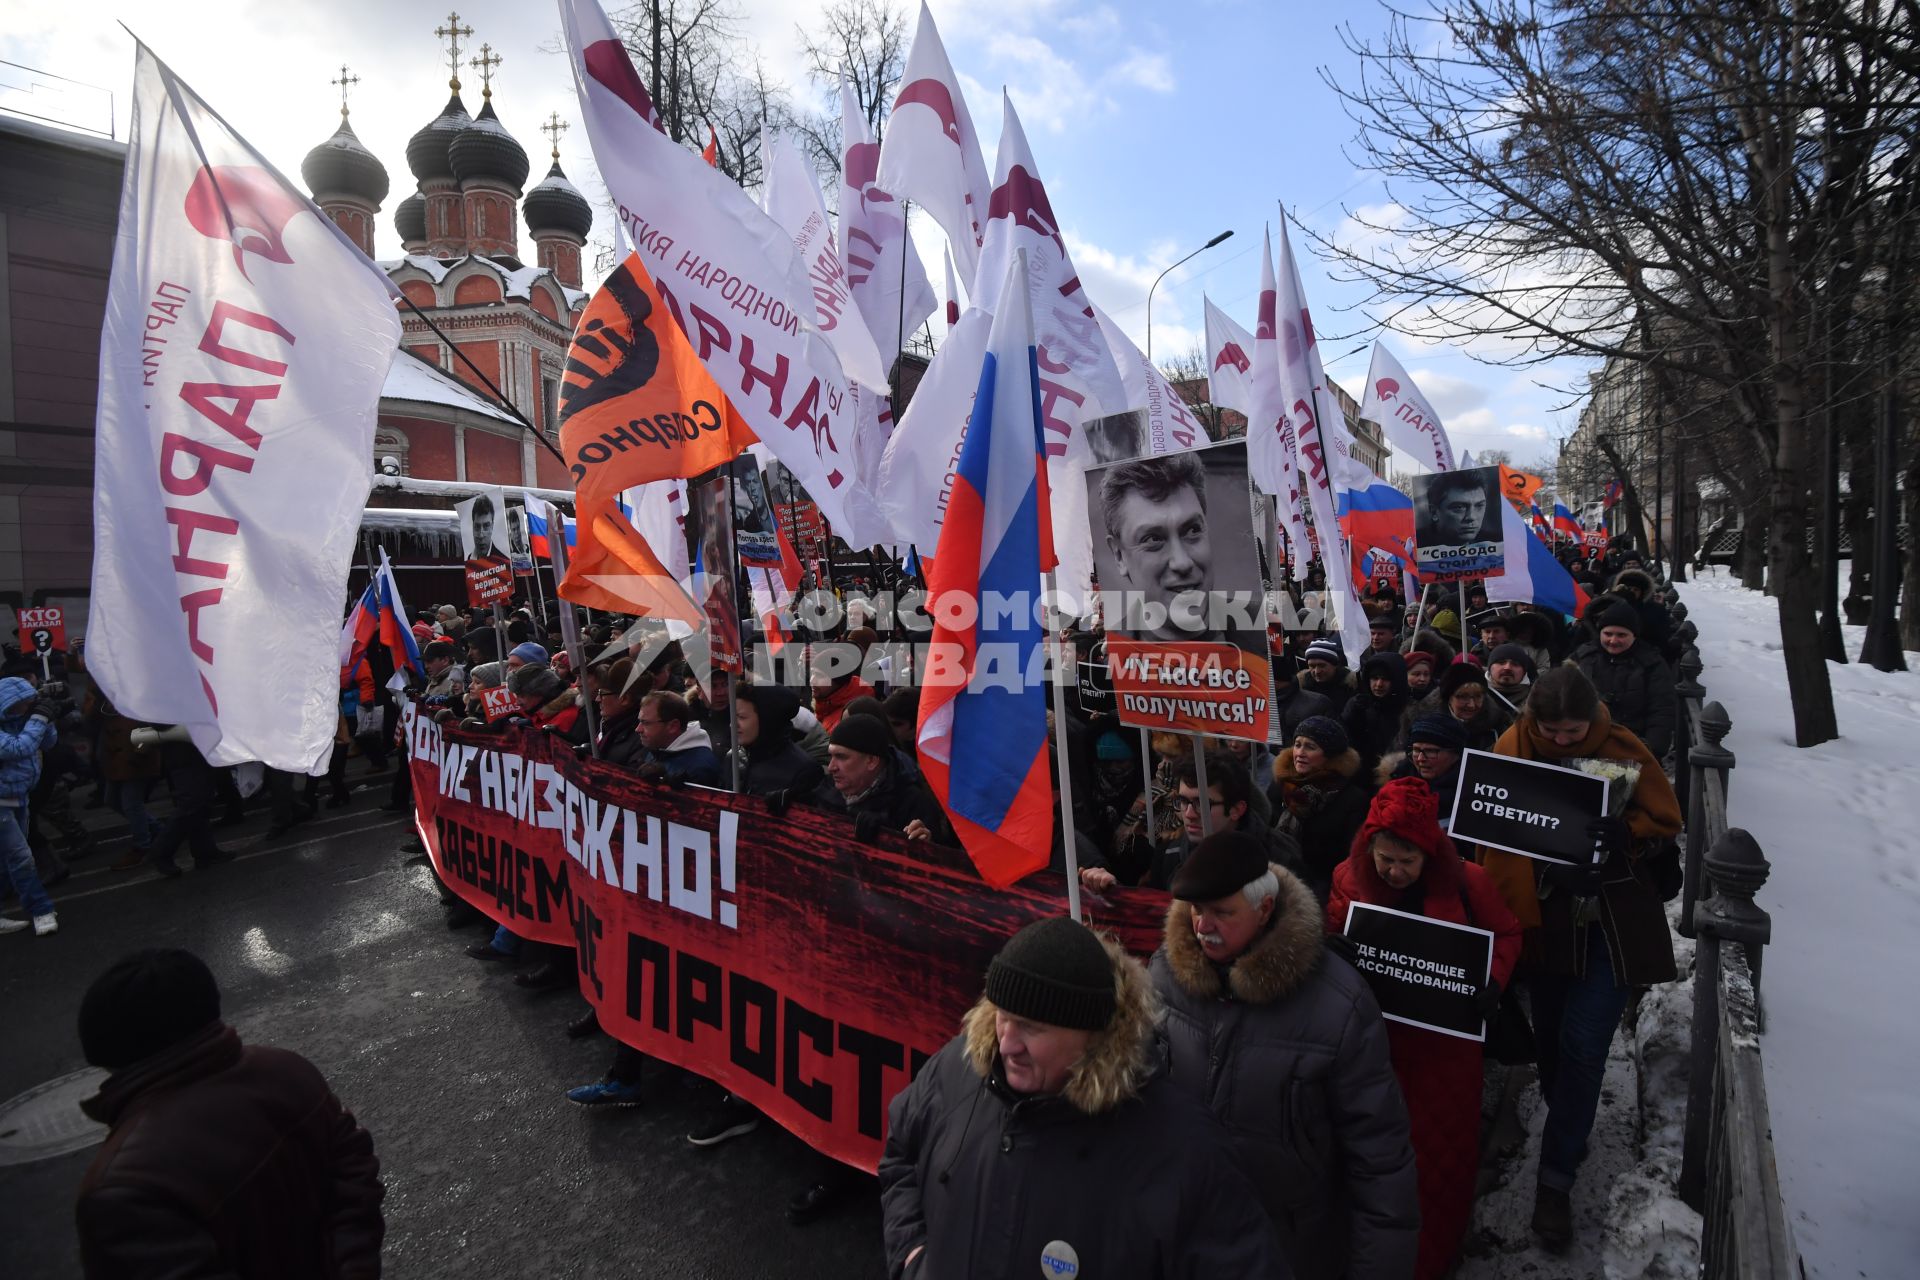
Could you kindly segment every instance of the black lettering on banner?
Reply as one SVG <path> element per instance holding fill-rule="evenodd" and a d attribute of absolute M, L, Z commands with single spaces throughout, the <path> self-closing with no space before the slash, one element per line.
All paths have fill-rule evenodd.
<path fill-rule="evenodd" d="M 544 923 L 556 918 L 572 919 L 572 894 L 568 869 L 571 863 L 563 860 L 557 863 L 557 872 L 549 868 L 547 860 L 541 859 L 533 862 L 534 903 L 538 920 Z"/>
<path fill-rule="evenodd" d="M 779 996 L 770 986 L 737 973 L 728 973 L 728 1019 L 731 1062 L 771 1085 L 778 1084 L 778 1048 L 777 1025 Z M 757 1044 L 750 1042 L 749 1012 L 757 1015 Z"/>
<path fill-rule="evenodd" d="M 578 971 L 588 978 L 597 997 L 604 997 L 604 984 L 598 973 L 599 942 L 603 932 L 603 923 L 584 898 L 573 902 L 574 913 L 572 917 Z"/>
<path fill-rule="evenodd" d="M 821 1057 L 830 1058 L 833 1052 L 833 1024 L 830 1020 L 808 1009 L 789 997 L 785 999 L 782 1035 L 782 1089 L 789 1098 L 823 1121 L 832 1121 L 832 1085 L 819 1079 L 807 1080 L 801 1077 L 801 1037 L 807 1037 Z"/>
<path fill-rule="evenodd" d="M 843 1023 L 839 1030 L 839 1047 L 854 1054 L 858 1060 L 857 1121 L 862 1136 L 881 1139 L 885 1108 L 883 1089 L 886 1068 L 900 1069 L 904 1060 L 904 1048 L 899 1042 Z"/>
<path fill-rule="evenodd" d="M 722 1031 L 722 972 L 719 966 L 710 961 L 681 952 L 676 956 L 674 989 L 675 1011 L 675 1033 L 680 1039 L 691 1044 L 694 1040 L 693 1026 L 697 1021 Z M 701 988 L 701 995 L 696 999 L 693 989 L 697 983 Z"/>
<path fill-rule="evenodd" d="M 642 996 L 646 989 L 646 968 L 652 965 L 651 1023 L 655 1030 L 663 1034 L 668 1033 L 671 1004 L 669 990 L 671 960 L 669 948 L 663 943 L 653 939 L 629 933 L 628 941 L 626 1017 L 635 1022 L 643 1021 L 643 1005 Z"/>
<path fill-rule="evenodd" d="M 501 853 L 503 867 L 510 866 L 512 883 L 512 905 L 517 918 L 534 918 L 533 904 L 525 897 L 531 874 L 532 859 L 526 850 L 512 847 L 510 860 L 506 857 L 507 849 L 503 846 Z"/>

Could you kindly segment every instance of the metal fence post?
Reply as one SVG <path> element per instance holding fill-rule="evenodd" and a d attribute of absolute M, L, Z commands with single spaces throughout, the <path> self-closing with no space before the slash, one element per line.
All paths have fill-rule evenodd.
<path fill-rule="evenodd" d="M 1728 829 L 1704 860 L 1715 877 L 1716 894 L 1693 907 L 1696 942 L 1688 1096 L 1679 1195 L 1690 1206 L 1702 1210 L 1705 1204 L 1712 1116 L 1721 1079 L 1718 1067 L 1721 1027 L 1720 990 L 1721 949 L 1728 942 L 1746 946 L 1750 965 L 1757 965 L 1759 949 L 1770 937 L 1770 917 L 1753 903 L 1753 895 L 1765 881 L 1769 865 L 1751 836 L 1743 829 Z"/>
<path fill-rule="evenodd" d="M 1724 941 L 1738 942 L 1744 947 L 1754 983 L 1757 1015 L 1764 1028 L 1764 1008 L 1759 999 L 1763 950 L 1771 938 L 1771 915 L 1753 901 L 1756 895 L 1765 885 L 1771 868 L 1754 838 L 1744 829 L 1731 828 L 1706 856 L 1706 868 L 1715 889 L 1713 896 L 1696 907 L 1696 929 L 1704 932 L 1709 929 Z"/>
<path fill-rule="evenodd" d="M 1689 748 L 1685 763 L 1688 775 L 1686 824 L 1687 844 L 1679 927 L 1683 936 L 1694 937 L 1696 905 L 1703 897 L 1702 882 L 1704 859 L 1711 838 L 1708 825 L 1705 783 L 1708 769 L 1720 774 L 1722 795 L 1726 793 L 1730 771 L 1736 764 L 1735 754 L 1721 745 L 1731 729 L 1731 719 L 1723 706 L 1716 701 L 1707 703 L 1700 713 L 1698 723 L 1702 741 Z"/>

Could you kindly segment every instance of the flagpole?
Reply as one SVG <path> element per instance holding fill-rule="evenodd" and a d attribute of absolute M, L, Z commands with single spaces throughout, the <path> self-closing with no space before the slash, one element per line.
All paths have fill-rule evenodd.
<path fill-rule="evenodd" d="M 1199 792 L 1199 805 L 1203 838 L 1214 833 L 1211 811 L 1210 784 L 1206 764 L 1205 735 L 1192 735 L 1197 788 Z"/>
<path fill-rule="evenodd" d="M 567 559 L 565 518 L 555 508 L 549 507 L 553 517 L 549 532 L 550 557 L 556 576 L 556 598 L 560 603 L 560 620 L 563 643 L 568 651 L 579 688 L 584 691 L 587 680 L 583 649 L 577 618 L 570 603 L 559 595 L 558 586 L 566 571 Z M 587 696 L 584 710 L 589 730 L 588 743 L 592 758 L 600 758 L 599 721 L 596 699 Z"/>
<path fill-rule="evenodd" d="M 1062 824 L 1062 848 L 1067 880 L 1069 913 L 1075 921 L 1084 922 L 1081 898 L 1076 828 L 1073 815 L 1071 774 L 1068 745 L 1070 734 L 1063 682 L 1067 669 L 1064 643 L 1054 639 L 1059 628 L 1047 624 L 1052 623 L 1051 610 L 1042 610 L 1043 639 L 1053 650 L 1055 658 L 1051 674 L 1051 694 L 1054 720 L 1053 733 Z M 1028 278 L 1027 254 L 1025 248 L 1017 250 L 1027 342 L 1035 343 L 1031 290 L 1024 286 Z M 1058 601 L 1057 580 L 1053 568 L 1043 570 L 1041 581 L 1044 599 Z M 1040 519 L 1050 522 L 1051 510 L 1041 510 Z M 1035 421 L 1036 440 L 1041 425 Z"/>
<path fill-rule="evenodd" d="M 424 323 L 481 382 L 492 395 L 499 406 L 507 411 L 549 451 L 564 467 L 568 466 L 566 457 L 548 436 L 533 425 L 504 395 L 490 378 L 409 298 L 401 294 L 400 299 L 412 313 Z"/>
<path fill-rule="evenodd" d="M 1423 583 L 1417 611 L 1410 630 L 1406 649 L 1402 652 L 1409 655 L 1413 650 L 1415 640 L 1423 624 L 1425 616 L 1425 607 L 1431 587 L 1431 582 Z"/>
<path fill-rule="evenodd" d="M 728 597 L 732 604 L 734 626 L 741 631 L 739 659 L 744 668 L 745 664 L 748 631 L 741 625 L 739 601 L 733 599 L 739 580 L 735 572 L 739 562 L 737 515 L 734 502 L 736 456 L 725 463 L 727 512 L 730 526 L 730 545 L 734 552 L 735 563 L 723 567 L 728 579 Z M 730 724 L 728 736 L 729 787 L 737 795 L 741 788 L 741 766 L 740 755 L 735 737 L 737 730 Z M 735 674 L 729 669 L 724 671 L 727 707 L 726 714 L 731 720 L 736 696 Z"/>

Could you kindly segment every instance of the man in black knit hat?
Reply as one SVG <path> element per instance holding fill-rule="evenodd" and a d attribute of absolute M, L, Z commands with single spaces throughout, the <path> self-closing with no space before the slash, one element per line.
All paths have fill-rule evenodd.
<path fill-rule="evenodd" d="M 82 1000 L 78 1027 L 86 1061 L 114 1072 L 81 1109 L 111 1130 L 81 1183 L 76 1210 L 83 1268 L 87 1277 L 200 1276 L 374 1280 L 380 1273 L 382 1187 L 371 1137 L 341 1105 L 313 1064 L 288 1050 L 242 1045 L 234 1030 L 221 1021 L 219 988 L 203 961 L 182 949 L 139 951 L 115 963 L 92 984 Z"/>
<path fill-rule="evenodd" d="M 1007 942 L 988 968 L 985 995 L 964 1017 L 962 1030 L 890 1105 L 888 1139 L 879 1167 L 888 1276 L 910 1278 L 1057 1275 L 1287 1276 L 1277 1240 L 1248 1182 L 1227 1157 L 1224 1135 L 1205 1107 L 1167 1082 L 1153 1043 L 1157 1003 L 1141 964 L 1070 918 L 1051 918 L 1029 925 Z"/>

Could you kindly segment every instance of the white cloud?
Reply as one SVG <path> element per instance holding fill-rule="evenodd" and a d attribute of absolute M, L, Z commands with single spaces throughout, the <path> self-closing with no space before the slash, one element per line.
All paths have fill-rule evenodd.
<path fill-rule="evenodd" d="M 1533 424 L 1515 423 L 1507 426 L 1504 432 L 1507 436 L 1536 442 L 1554 439 L 1553 433 L 1546 427 Z"/>
<path fill-rule="evenodd" d="M 1485 425 L 1491 425 L 1492 414 L 1483 410 L 1489 398 L 1486 389 L 1478 382 L 1430 368 L 1409 371 L 1418 387 L 1449 427 L 1463 422 L 1475 411 L 1486 412 Z"/>
<path fill-rule="evenodd" d="M 1136 50 L 1109 72 L 1109 79 L 1117 83 L 1130 84 L 1155 93 L 1166 94 L 1174 91 L 1176 84 L 1170 64 L 1165 55 Z"/>

